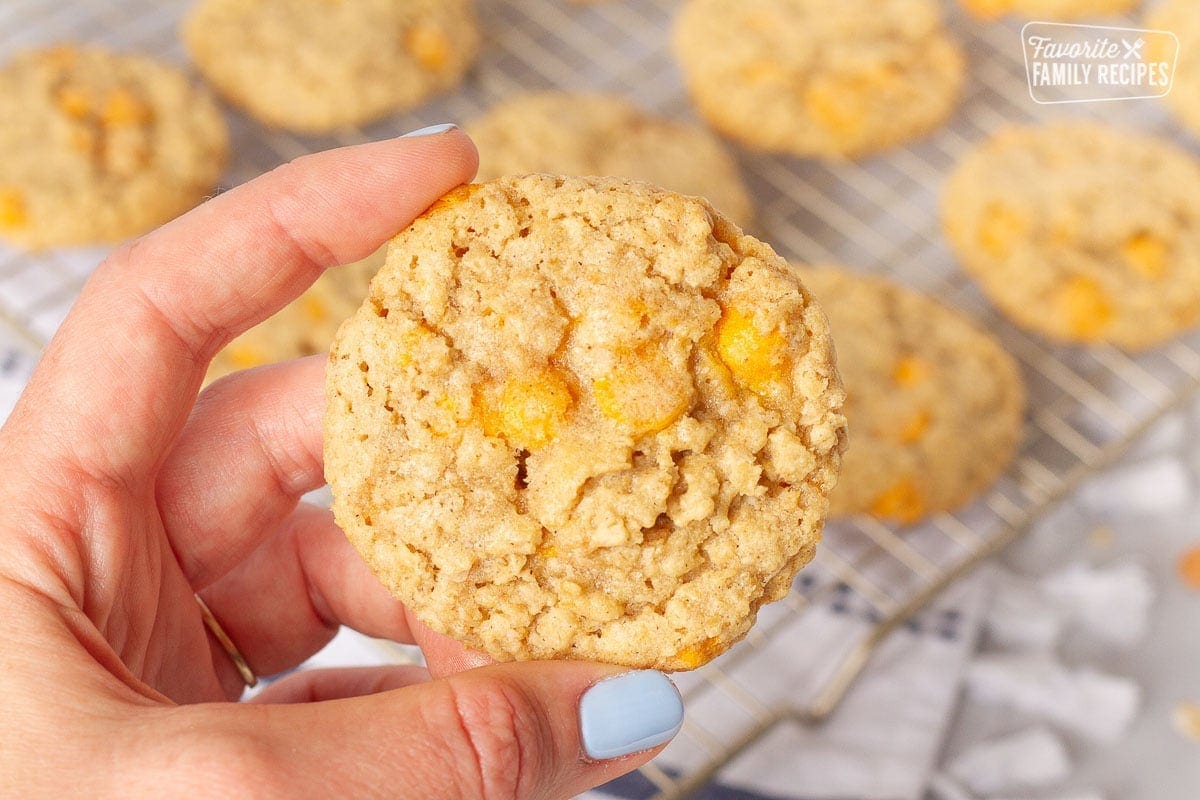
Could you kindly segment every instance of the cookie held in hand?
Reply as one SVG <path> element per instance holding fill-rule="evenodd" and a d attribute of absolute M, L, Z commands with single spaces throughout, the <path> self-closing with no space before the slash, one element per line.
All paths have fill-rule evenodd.
<path fill-rule="evenodd" d="M 745 636 L 762 605 L 786 595 L 795 574 L 814 554 L 845 445 L 842 391 L 825 316 L 782 258 L 701 201 L 635 182 L 537 175 L 462 187 L 443 199 L 394 239 L 365 303 L 337 334 L 327 375 L 326 464 L 338 523 L 384 584 L 430 626 L 498 659 L 584 659 L 671 670 L 699 667 Z"/>

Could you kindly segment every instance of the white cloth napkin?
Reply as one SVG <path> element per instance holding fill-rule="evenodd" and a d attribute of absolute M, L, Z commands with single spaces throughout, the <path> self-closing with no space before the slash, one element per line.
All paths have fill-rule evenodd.
<path fill-rule="evenodd" d="M 812 729 L 790 721 L 779 724 L 719 774 L 716 781 L 697 795 L 698 800 L 753 800 L 760 797 L 805 800 L 919 800 L 924 797 L 960 688 L 966 666 L 973 654 L 986 594 L 983 576 L 970 578 L 950 590 L 930 609 L 886 641 L 838 709 L 823 725 Z M 758 651 L 728 672 L 729 677 L 768 710 L 786 705 L 804 707 L 838 661 L 872 625 L 864 609 L 848 591 L 802 615 Z M 688 725 L 656 763 L 669 774 L 687 774 L 710 757 L 697 737 L 689 734 L 689 725 L 699 725 L 728 742 L 753 725 L 753 717 L 725 691 L 713 686 L 687 703 Z M 593 800 L 637 800 L 653 796 L 656 788 L 636 773 L 585 796 Z M 681 675 L 677 679 L 687 695 L 701 676 Z"/>

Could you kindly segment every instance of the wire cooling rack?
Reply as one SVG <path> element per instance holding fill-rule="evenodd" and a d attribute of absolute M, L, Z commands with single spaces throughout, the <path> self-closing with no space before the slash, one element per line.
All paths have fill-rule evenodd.
<path fill-rule="evenodd" d="M 641 770 L 663 800 L 686 797 L 784 720 L 816 725 L 833 710 L 883 639 L 980 562 L 1012 542 L 1088 476 L 1119 459 L 1128 445 L 1162 415 L 1186 402 L 1200 387 L 1200 335 L 1190 335 L 1135 359 L 1109 347 L 1057 348 L 1015 328 L 997 315 L 959 270 L 941 238 L 936 199 L 944 175 L 971 145 L 1001 125 L 1071 113 L 1176 135 L 1155 101 L 1038 107 L 1028 97 L 1017 25 L 972 22 L 948 6 L 949 25 L 968 50 L 970 75 L 965 101 L 950 125 L 918 145 L 860 162 L 834 165 L 743 153 L 738 154 L 758 205 L 754 232 L 791 258 L 810 263 L 842 263 L 864 271 L 887 273 L 965 312 L 998 336 L 1024 367 L 1031 410 L 1016 464 L 989 494 L 965 510 L 898 531 L 866 519 L 830 525 L 816 561 L 792 595 L 772 608 L 746 641 L 687 681 L 683 692 L 689 703 L 712 691 L 725 695 L 751 719 L 750 725 L 713 730 L 690 718 L 682 733 L 700 744 L 706 758 L 689 770 L 668 772 L 652 764 Z M 235 156 L 225 184 L 239 184 L 287 160 L 315 150 L 379 138 L 444 120 L 468 121 L 495 101 L 517 90 L 558 87 L 618 91 L 665 115 L 687 118 L 691 113 L 666 41 L 677 0 L 618 0 L 578 7 L 560 0 L 480 0 L 487 41 L 482 61 L 459 92 L 365 130 L 316 139 L 269 131 L 231 112 Z M 0 60 L 25 47 L 65 40 L 93 41 L 185 62 L 176 33 L 187 3 L 150 0 L 5 0 L 0 5 Z M 874 623 L 802 706 L 766 709 L 738 683 L 738 664 L 833 592 L 850 592 Z M 49 339 L 103 250 L 56 251 L 34 256 L 0 248 L 0 320 L 32 350 Z"/>

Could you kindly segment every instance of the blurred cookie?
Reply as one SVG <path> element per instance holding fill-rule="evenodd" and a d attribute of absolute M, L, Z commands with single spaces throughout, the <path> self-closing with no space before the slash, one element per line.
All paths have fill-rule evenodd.
<path fill-rule="evenodd" d="M 1178 120 L 1196 136 L 1200 136 L 1200 9 L 1193 0 L 1167 0 L 1148 14 L 1145 24 L 1148 28 L 1169 31 L 1175 34 L 1180 42 L 1175 78 L 1166 100 Z M 1172 60 L 1174 52 L 1154 52 L 1155 48 L 1166 46 L 1168 42 L 1162 37 L 1153 37 L 1148 46 L 1148 57 L 1155 60 Z"/>
<path fill-rule="evenodd" d="M 1144 349 L 1169 339 L 1200 322 L 1200 164 L 1191 154 L 1165 140 L 1087 123 L 1064 123 L 1038 127 L 1014 128 L 998 133 L 964 158 L 947 182 L 942 202 L 945 231 L 961 262 L 998 306 L 1018 324 L 1063 342 L 1106 342 L 1131 350 Z"/>
<path fill-rule="evenodd" d="M 482 155 L 478 180 L 535 173 L 632 178 L 685 194 L 700 196 L 742 225 L 748 222 L 753 207 L 735 162 L 717 138 L 701 128 L 656 117 L 646 113 L 622 97 L 599 94 L 549 92 L 518 95 L 500 103 L 467 128 Z"/>
<path fill-rule="evenodd" d="M 371 256 L 358 262 L 328 270 L 303 294 L 271 317 L 238 337 L 218 353 L 210 365 L 206 378 L 207 383 L 236 371 L 313 355 L 328 351 L 339 326 L 357 310 L 366 296 L 370 280 L 383 263 L 385 252 L 382 248 Z"/>
<path fill-rule="evenodd" d="M 0 70 L 0 237 L 29 248 L 119 241 L 142 233 L 188 210 L 214 191 L 226 163 L 228 132 L 216 103 L 207 92 L 191 84 L 176 68 L 150 58 L 108 52 L 97 48 L 57 47 L 20 54 Z"/>
<path fill-rule="evenodd" d="M 909 524 L 927 515 L 958 508 L 992 485 L 1012 460 L 1020 438 L 1024 408 L 1024 390 L 1018 366 L 997 341 L 960 314 L 923 295 L 882 278 L 856 275 L 839 268 L 799 268 L 800 277 L 828 315 L 847 395 L 845 410 L 852 442 L 844 456 L 842 476 L 831 500 L 831 515 L 867 513 L 891 522 Z"/>
<path fill-rule="evenodd" d="M 967 11 L 978 17 L 986 19 L 994 19 L 1008 15 L 1014 15 L 1041 20 L 1074 20 L 1095 17 L 1119 15 L 1130 11 L 1139 5 L 1141 0 L 958 0 Z"/>
<path fill-rule="evenodd" d="M 471 0 L 200 0 L 184 23 L 183 39 L 198 68 L 226 99 L 267 125 L 305 132 L 322 132 L 364 124 L 413 106 L 458 84 L 475 58 L 481 41 Z"/>
<path fill-rule="evenodd" d="M 940 126 L 958 104 L 965 72 L 962 49 L 945 33 L 936 0 L 688 0 L 679 14 L 674 30 L 674 48 L 696 108 L 719 131 L 748 145 L 772 151 L 827 158 L 864 155 L 919 138 Z"/>
<path fill-rule="evenodd" d="M 740 231 L 701 200 L 618 179 L 529 176 L 464 187 L 446 197 L 394 239 L 365 304 L 338 333 L 327 374 L 326 467 L 338 523 L 387 587 L 433 628 L 500 659 L 581 659 L 674 670 L 703 665 L 746 634 L 762 604 L 781 598 L 816 548 L 844 444 L 843 396 L 824 316 L 781 257 Z"/>

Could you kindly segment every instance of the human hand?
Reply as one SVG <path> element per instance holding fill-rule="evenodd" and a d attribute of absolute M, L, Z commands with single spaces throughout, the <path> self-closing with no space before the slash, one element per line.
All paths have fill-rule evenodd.
<path fill-rule="evenodd" d="M 219 197 L 113 254 L 94 272 L 0 435 L 5 480 L 0 488 L 0 708 L 0 794 L 17 797 L 116 796 L 523 798 L 565 798 L 647 762 L 678 727 L 682 711 L 675 688 L 662 675 L 578 662 L 494 664 L 423 628 L 371 575 L 324 510 L 298 503 L 300 495 L 322 484 L 321 432 L 324 358 L 307 359 L 232 375 L 197 395 L 209 359 L 227 342 L 298 296 L 325 268 L 363 258 L 445 192 L 472 177 L 478 159 L 468 138 L 453 130 L 307 156 Z M 244 687 L 229 655 L 206 631 L 192 594 L 200 593 L 257 674 L 272 674 L 294 666 L 324 646 L 342 623 L 370 635 L 421 644 L 431 671 L 409 666 L 299 673 L 269 686 L 253 703 L 233 703 Z"/>

